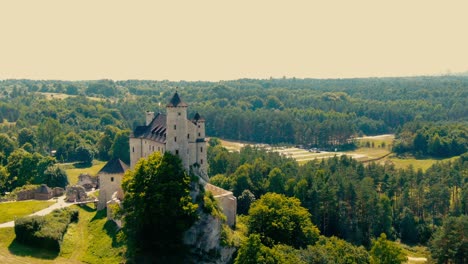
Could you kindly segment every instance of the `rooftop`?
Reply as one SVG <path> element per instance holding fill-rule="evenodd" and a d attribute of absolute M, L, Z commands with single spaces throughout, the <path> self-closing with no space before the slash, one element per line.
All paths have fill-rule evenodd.
<path fill-rule="evenodd" d="M 123 162 L 119 159 L 115 158 L 106 163 L 106 165 L 100 170 L 98 174 L 105 173 L 111 174 L 115 174 L 124 173 L 129 167 Z"/>
<path fill-rule="evenodd" d="M 170 101 L 167 106 L 168 107 L 187 107 L 188 105 L 180 99 L 178 92 L 175 92 L 175 93 Z"/>

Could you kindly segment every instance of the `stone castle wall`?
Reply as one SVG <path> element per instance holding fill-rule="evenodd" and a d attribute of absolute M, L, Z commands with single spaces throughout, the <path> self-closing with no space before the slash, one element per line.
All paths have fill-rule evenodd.
<path fill-rule="evenodd" d="M 210 191 L 218 202 L 227 218 L 227 224 L 232 227 L 235 226 L 236 222 L 237 200 L 233 193 L 208 183 L 204 186 L 206 191 Z"/>
<path fill-rule="evenodd" d="M 99 175 L 100 185 L 99 199 L 98 206 L 98 210 L 100 210 L 106 207 L 106 203 L 112 199 L 112 195 L 116 192 L 121 192 L 121 186 L 123 175 L 124 174 L 114 174 L 102 173 Z"/>

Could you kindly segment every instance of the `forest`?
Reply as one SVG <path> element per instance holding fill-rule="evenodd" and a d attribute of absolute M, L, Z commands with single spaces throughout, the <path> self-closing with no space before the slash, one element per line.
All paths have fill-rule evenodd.
<path fill-rule="evenodd" d="M 26 184 L 46 183 L 50 186 L 66 186 L 66 174 L 57 165 L 66 162 L 89 164 L 95 159 L 106 160 L 116 157 L 129 162 L 128 138 L 132 129 L 144 123 L 144 111 L 163 112 L 171 95 L 177 90 L 189 105 L 189 117 L 198 112 L 207 120 L 206 132 L 209 137 L 270 144 L 291 145 L 345 150 L 356 147 L 356 137 L 394 132 L 393 150 L 397 155 L 424 158 L 441 158 L 459 156 L 451 162 L 435 164 L 425 171 L 412 168 L 398 169 L 391 164 L 363 164 L 345 156 L 300 165 L 294 160 L 256 147 L 245 147 L 239 152 L 230 152 L 219 144 L 219 140 L 211 139 L 208 153 L 211 182 L 234 193 L 238 200 L 238 214 L 249 217 L 251 205 L 267 194 L 276 193 L 285 198 L 272 197 L 273 204 L 276 199 L 297 199 L 310 215 L 310 219 L 322 236 L 342 239 L 351 245 L 363 246 L 370 250 L 373 241 L 380 239 L 382 234 L 390 240 L 399 240 L 404 243 L 428 245 L 436 258 L 447 253 L 437 251 L 444 235 L 445 223 L 451 223 L 454 228 L 460 223 L 465 224 L 468 211 L 468 125 L 468 77 L 458 76 L 350 79 L 274 79 L 258 80 L 248 79 L 214 82 L 184 82 L 130 80 L 126 81 L 99 80 L 84 81 L 0 80 L 0 153 L 0 193 L 9 192 Z M 293 250 L 278 247 L 252 232 L 249 242 L 266 252 Z M 341 241 L 315 237 L 314 241 L 323 245 L 348 246 Z"/>

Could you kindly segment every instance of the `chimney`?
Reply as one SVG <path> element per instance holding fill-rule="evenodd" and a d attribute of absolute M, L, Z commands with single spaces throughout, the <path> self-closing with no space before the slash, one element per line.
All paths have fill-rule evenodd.
<path fill-rule="evenodd" d="M 151 123 L 154 118 L 154 112 L 146 111 L 146 126 L 147 126 Z"/>

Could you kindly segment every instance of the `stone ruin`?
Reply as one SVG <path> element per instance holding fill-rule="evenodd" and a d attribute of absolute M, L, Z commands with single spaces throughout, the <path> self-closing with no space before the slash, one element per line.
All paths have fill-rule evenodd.
<path fill-rule="evenodd" d="M 68 202 L 77 202 L 86 201 L 88 200 L 88 196 L 87 195 L 84 187 L 82 186 L 74 185 L 76 186 L 71 186 L 67 187 L 66 192 L 66 199 L 64 199 Z"/>
<path fill-rule="evenodd" d="M 43 184 L 42 185 L 35 189 L 23 190 L 18 192 L 16 200 L 18 201 L 27 200 L 37 199 L 38 200 L 45 200 L 50 199 L 53 197 L 58 197 L 63 195 L 64 193 L 64 189 L 59 187 L 49 188 L 47 185 Z"/>
<path fill-rule="evenodd" d="M 91 191 L 91 190 L 99 188 L 99 178 L 95 176 L 92 176 L 86 173 L 82 174 L 81 173 L 78 177 L 78 181 L 77 185 L 82 186 L 84 187 L 86 191 Z"/>

